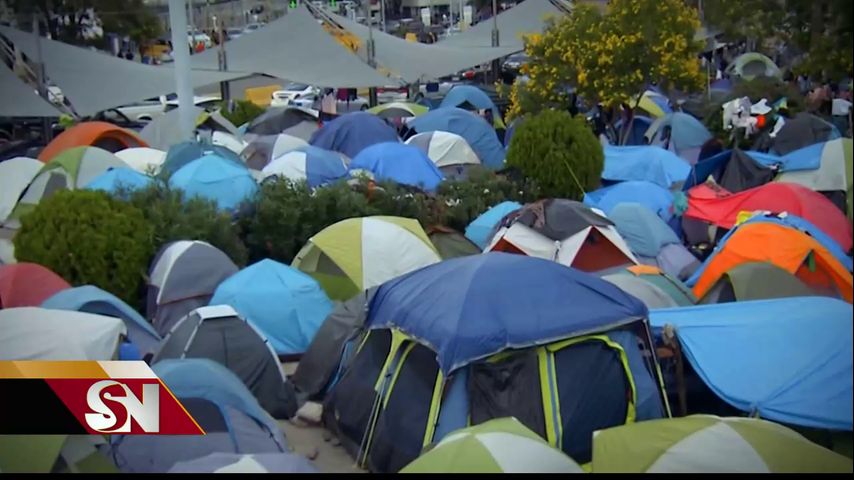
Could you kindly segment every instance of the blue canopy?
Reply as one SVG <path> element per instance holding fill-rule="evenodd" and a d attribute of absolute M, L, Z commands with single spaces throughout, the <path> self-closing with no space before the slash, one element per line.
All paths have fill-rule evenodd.
<path fill-rule="evenodd" d="M 648 313 L 645 305 L 609 282 L 548 260 L 506 253 L 491 252 L 481 255 L 462 257 L 437 263 L 389 281 L 380 286 L 371 304 L 366 326 L 371 329 L 396 328 L 426 344 L 436 352 L 440 368 L 447 374 L 474 361 L 511 348 L 521 348 L 595 332 L 605 331 L 644 318 Z"/>
<path fill-rule="evenodd" d="M 258 192 L 258 186 L 246 167 L 235 163 L 217 155 L 211 154 L 189 163 L 174 173 L 169 180 L 169 184 L 174 188 L 182 189 L 189 197 L 197 196 L 214 201 L 221 210 L 234 210 L 243 202 L 252 198 Z"/>
<path fill-rule="evenodd" d="M 230 305 L 244 318 L 249 321 L 265 335 L 277 354 L 293 354 L 305 352 L 323 322 L 332 310 L 332 304 L 317 282 L 311 277 L 287 265 L 266 258 L 234 274 L 219 285 L 210 301 L 210 305 Z"/>
<path fill-rule="evenodd" d="M 647 145 L 645 134 L 654 121 L 650 118 L 642 115 L 635 115 L 630 127 L 630 131 L 627 138 L 625 145 L 630 146 Z M 615 129 L 622 135 L 622 118 L 615 123 Z"/>
<path fill-rule="evenodd" d="M 445 131 L 457 134 L 466 140 L 478 156 L 483 164 L 492 169 L 500 169 L 504 167 L 505 150 L 492 127 L 482 118 L 474 113 L 457 108 L 439 108 L 414 119 L 407 124 L 417 133 L 424 133 L 434 131 Z"/>
<path fill-rule="evenodd" d="M 657 257 L 664 246 L 671 244 L 681 244 L 680 240 L 671 228 L 658 216 L 643 205 L 636 203 L 621 203 L 612 209 L 608 217 L 615 225 L 618 232 L 626 241 L 633 253 L 646 257 Z"/>
<path fill-rule="evenodd" d="M 161 339 L 154 328 L 136 311 L 116 296 L 97 287 L 89 285 L 61 290 L 43 302 L 41 306 L 48 309 L 69 310 L 115 317 L 121 319 L 126 325 L 128 338 L 143 353 L 152 353 L 156 351 Z"/>
<path fill-rule="evenodd" d="M 95 178 L 83 188 L 91 190 L 102 190 L 110 193 L 114 193 L 121 189 L 133 190 L 146 188 L 153 182 L 152 178 L 144 174 L 130 168 L 118 167 L 120 168 L 111 168 Z"/>
<path fill-rule="evenodd" d="M 493 230 L 503 217 L 512 212 L 517 210 L 523 206 L 519 203 L 511 201 L 506 201 L 492 207 L 473 220 L 467 227 L 465 231 L 465 236 L 483 250 L 487 247 Z"/>
<path fill-rule="evenodd" d="M 260 405 L 253 395 L 236 375 L 223 365 L 207 358 L 164 359 L 152 365 L 152 369 L 177 398 L 200 398 L 216 404 L 221 410 L 230 407 L 238 410 L 265 426 L 272 432 L 280 431 L 278 424 Z"/>
<path fill-rule="evenodd" d="M 686 180 L 691 169 L 690 165 L 672 152 L 656 146 L 630 146 L 624 147 L 604 146 L 605 159 L 602 180 L 617 182 L 621 181 L 640 180 L 652 182 L 666 189 L 670 189 L 673 184 Z"/>
<path fill-rule="evenodd" d="M 683 351 L 700 378 L 721 398 L 738 409 L 776 421 L 809 427 L 851 431 L 854 390 L 852 386 L 852 335 L 852 305 L 840 300 L 826 297 L 799 297 L 709 305 L 650 311 L 650 322 L 657 330 L 669 324 L 674 326 Z"/>
<path fill-rule="evenodd" d="M 363 150 L 352 160 L 349 168 L 351 173 L 360 170 L 370 171 L 376 180 L 391 180 L 398 183 L 417 187 L 432 193 L 444 179 L 443 175 L 429 157 L 419 148 L 409 145 L 396 142 L 388 142 L 375 144 Z"/>
<path fill-rule="evenodd" d="M 501 113 L 489 96 L 482 90 L 476 86 L 468 85 L 454 85 L 447 93 L 441 102 L 439 108 L 446 108 L 461 107 L 467 103 L 478 109 L 484 110 L 488 109 L 492 111 L 494 117 L 500 119 Z"/>
<path fill-rule="evenodd" d="M 189 163 L 208 155 L 212 154 L 231 161 L 237 164 L 243 165 L 243 162 L 237 154 L 226 148 L 216 145 L 197 143 L 199 142 L 184 142 L 170 146 L 163 164 L 161 167 L 161 172 L 166 174 L 173 173 Z"/>
<path fill-rule="evenodd" d="M 750 223 L 766 222 L 787 226 L 804 232 L 823 246 L 849 271 L 854 270 L 854 260 L 848 256 L 838 243 L 820 229 L 808 221 L 800 217 L 786 213 L 785 215 L 757 215 L 730 230 L 721 238 L 715 251 L 685 283 L 690 286 L 694 286 L 705 271 L 706 266 L 710 264 L 717 252 L 725 246 L 730 237 L 735 233 L 740 226 Z"/>
<path fill-rule="evenodd" d="M 673 214 L 672 210 L 673 196 L 670 191 L 656 184 L 646 181 L 626 181 L 586 193 L 583 200 L 586 205 L 600 209 L 610 216 L 611 211 L 619 204 L 629 202 L 641 204 L 664 220 L 669 221 Z"/>
<path fill-rule="evenodd" d="M 325 124 L 312 134 L 309 143 L 317 147 L 342 153 L 349 158 L 354 158 L 364 149 L 376 143 L 389 142 L 398 142 L 399 138 L 395 129 L 378 116 L 365 112 L 353 112 L 341 116 Z"/>
<path fill-rule="evenodd" d="M 682 187 L 682 191 L 687 191 L 695 186 L 704 183 L 709 176 L 722 171 L 730 160 L 733 150 L 725 150 L 715 155 L 702 160 L 696 163 L 690 171 L 685 182 Z M 770 168 L 776 166 L 780 166 L 783 158 L 774 154 L 755 151 L 742 151 L 753 160 L 759 164 Z"/>

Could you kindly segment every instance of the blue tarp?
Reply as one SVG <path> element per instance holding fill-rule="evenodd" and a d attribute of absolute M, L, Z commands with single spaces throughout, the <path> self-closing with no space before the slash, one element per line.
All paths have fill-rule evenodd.
<path fill-rule="evenodd" d="M 726 150 L 722 152 L 697 162 L 690 171 L 686 180 L 682 187 L 682 191 L 687 191 L 697 185 L 704 183 L 709 176 L 718 172 L 722 172 L 729 161 L 733 152 L 732 150 Z M 769 168 L 780 165 L 783 157 L 778 156 L 774 154 L 755 151 L 752 150 L 743 152 L 759 164 Z"/>
<path fill-rule="evenodd" d="M 244 318 L 248 320 L 265 335 L 277 354 L 295 354 L 305 352 L 323 322 L 332 310 L 332 303 L 316 281 L 311 277 L 291 267 L 269 259 L 265 259 L 246 268 L 231 276 L 219 285 L 210 301 L 210 305 L 230 305 Z"/>
<path fill-rule="evenodd" d="M 694 286 L 705 271 L 706 266 L 709 265 L 714 257 L 718 252 L 726 247 L 726 243 L 733 234 L 737 231 L 740 226 L 750 223 L 758 223 L 763 222 L 784 225 L 805 232 L 825 248 L 849 271 L 854 270 L 854 260 L 848 256 L 839 244 L 820 229 L 808 221 L 800 217 L 789 214 L 783 216 L 767 216 L 763 215 L 753 217 L 734 228 L 729 230 L 721 239 L 718 246 L 712 254 L 690 278 L 685 283 L 690 286 Z"/>
<path fill-rule="evenodd" d="M 672 210 L 673 196 L 669 190 L 651 182 L 643 181 L 625 181 L 584 194 L 583 204 L 603 210 L 607 216 L 619 204 L 628 202 L 641 204 L 664 220 L 669 221 L 673 214 Z"/>
<path fill-rule="evenodd" d="M 235 163 L 219 156 L 211 154 L 189 163 L 171 175 L 169 182 L 170 186 L 184 191 L 188 197 L 198 196 L 214 201 L 221 210 L 234 210 L 243 202 L 251 199 L 258 192 L 258 186 L 246 167 Z"/>
<path fill-rule="evenodd" d="M 215 155 L 243 166 L 243 162 L 238 155 L 227 148 L 215 145 L 203 144 L 196 142 L 183 142 L 170 147 L 168 151 L 164 162 L 161 168 L 161 172 L 165 174 L 173 173 L 189 163 L 208 155 Z"/>
<path fill-rule="evenodd" d="M 493 230 L 503 217 L 510 213 L 519 209 L 523 206 L 517 202 L 505 201 L 491 208 L 473 220 L 467 227 L 465 231 L 465 236 L 483 250 L 487 247 Z"/>
<path fill-rule="evenodd" d="M 116 193 L 119 189 L 128 190 L 144 189 L 149 186 L 154 180 L 150 177 L 133 169 L 121 167 L 119 168 L 112 168 L 98 176 L 88 183 L 84 188 L 91 190 L 102 190 L 111 193 Z"/>
<path fill-rule="evenodd" d="M 444 179 L 443 175 L 429 157 L 417 147 L 396 142 L 388 142 L 376 144 L 364 149 L 351 161 L 349 169 L 351 173 L 363 170 L 371 172 L 376 180 L 390 180 L 402 184 L 418 187 L 432 193 Z"/>
<path fill-rule="evenodd" d="M 395 129 L 378 116 L 365 112 L 353 112 L 341 116 L 325 124 L 318 130 L 313 133 L 309 142 L 312 145 L 328 150 L 340 152 L 349 158 L 353 158 L 364 149 L 376 143 L 389 142 L 398 142 L 399 138 Z"/>
<path fill-rule="evenodd" d="M 652 124 L 652 119 L 642 115 L 635 115 L 633 120 L 631 123 L 631 129 L 625 144 L 627 146 L 638 146 L 647 144 L 645 137 L 646 132 Z M 622 136 L 622 118 L 616 122 L 615 127 L 616 131 Z"/>
<path fill-rule="evenodd" d="M 852 305 L 840 300 L 826 297 L 800 297 L 720 304 L 650 311 L 650 322 L 657 330 L 669 324 L 674 326 L 683 351 L 700 378 L 721 398 L 738 409 L 780 422 L 809 427 L 851 431 L 854 390 L 852 386 L 852 339 L 854 335 L 852 328 Z"/>
<path fill-rule="evenodd" d="M 635 203 L 622 203 L 614 208 L 607 216 L 614 223 L 618 232 L 626 241 L 633 253 L 642 256 L 656 258 L 663 247 L 670 244 L 681 244 L 680 240 L 671 228 L 661 218 L 641 204 Z"/>
<path fill-rule="evenodd" d="M 423 268 L 389 281 L 380 286 L 372 302 L 366 324 L 367 328 L 398 328 L 427 345 L 436 352 L 440 368 L 447 374 L 474 361 L 510 348 L 520 348 L 594 332 L 604 331 L 645 317 L 648 311 L 645 305 L 607 281 L 548 260 L 506 253 L 491 253 L 448 260 Z"/>
<path fill-rule="evenodd" d="M 630 146 L 626 147 L 606 146 L 604 150 L 605 158 L 602 179 L 615 182 L 622 181 L 639 180 L 651 182 L 669 190 L 674 183 L 685 181 L 691 169 L 690 165 L 672 152 L 656 146 Z"/>
<path fill-rule="evenodd" d="M 821 142 L 791 152 L 779 158 L 782 164 L 781 171 L 814 170 L 820 168 L 821 162 L 822 154 L 827 142 Z"/>
<path fill-rule="evenodd" d="M 424 133 L 434 131 L 445 131 L 457 134 L 466 140 L 478 156 L 483 164 L 492 169 L 500 169 L 504 167 L 505 150 L 492 127 L 482 118 L 470 112 L 457 108 L 439 108 L 414 119 L 407 124 L 417 133 Z"/>
<path fill-rule="evenodd" d="M 501 115 L 499 110 L 487 94 L 476 86 L 468 85 L 454 85 L 448 92 L 440 104 L 439 108 L 448 108 L 459 107 L 467 103 L 478 109 L 484 110 L 488 109 L 492 111 L 494 118 L 500 119 Z"/>
<path fill-rule="evenodd" d="M 137 312 L 120 299 L 112 294 L 94 286 L 87 285 L 63 290 L 50 297 L 41 304 L 43 308 L 63 310 L 69 310 L 115 317 L 121 319 L 125 324 L 127 328 L 128 339 L 136 345 L 143 354 L 155 352 L 161 340 L 154 328 Z"/>

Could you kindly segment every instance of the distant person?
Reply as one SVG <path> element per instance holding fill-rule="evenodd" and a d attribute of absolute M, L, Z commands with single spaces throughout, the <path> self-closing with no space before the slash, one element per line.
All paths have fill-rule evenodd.
<path fill-rule="evenodd" d="M 324 122 L 334 119 L 337 115 L 337 98 L 334 89 L 330 88 L 325 89 L 321 98 L 320 113 L 320 120 Z"/>
<path fill-rule="evenodd" d="M 131 61 L 135 60 L 133 59 L 135 58 L 133 53 L 129 50 L 125 52 L 125 59 Z"/>

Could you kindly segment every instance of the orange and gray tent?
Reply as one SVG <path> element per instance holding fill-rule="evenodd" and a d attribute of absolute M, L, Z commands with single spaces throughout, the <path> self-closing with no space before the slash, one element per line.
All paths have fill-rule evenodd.
<path fill-rule="evenodd" d="M 546 199 L 525 206 L 509 214 L 502 220 L 490 246 L 484 251 L 502 251 L 547 259 L 588 272 L 595 272 L 637 264 L 637 260 L 611 221 L 598 211 L 579 202 L 562 199 Z"/>
<path fill-rule="evenodd" d="M 720 279 L 725 274 L 733 268 L 748 262 L 768 262 L 792 274 L 812 288 L 829 296 L 837 296 L 851 303 L 854 296 L 854 281 L 851 274 L 836 258 L 830 251 L 813 238 L 797 229 L 774 223 L 754 223 L 742 224 L 728 235 L 726 239 L 687 283 L 693 287 L 694 294 L 699 298 L 704 297 Z"/>
<path fill-rule="evenodd" d="M 237 267 L 226 254 L 206 242 L 184 240 L 166 244 L 152 262 L 148 283 L 146 313 L 149 320 L 161 336 L 166 334 L 182 318 L 198 307 L 206 306 L 220 283 L 238 271 Z"/>
<path fill-rule="evenodd" d="M 39 155 L 39 161 L 48 162 L 66 150 L 74 147 L 89 146 L 99 147 L 112 153 L 128 148 L 144 147 L 148 146 L 137 134 L 131 131 L 106 122 L 92 121 L 78 124 L 66 130 L 49 143 Z"/>
<path fill-rule="evenodd" d="M 770 263 L 764 262 L 748 262 L 736 266 L 724 273 L 718 281 L 697 303 L 704 304 L 793 297 L 815 296 L 820 294 L 794 275 Z"/>

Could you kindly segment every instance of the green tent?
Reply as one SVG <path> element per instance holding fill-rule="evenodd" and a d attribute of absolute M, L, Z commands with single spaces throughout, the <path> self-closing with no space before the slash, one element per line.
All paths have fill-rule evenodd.
<path fill-rule="evenodd" d="M 343 220 L 324 229 L 311 238 L 293 260 L 292 266 L 310 275 L 318 281 L 331 299 L 344 301 L 371 287 L 377 286 L 393 278 L 431 264 L 439 262 L 441 258 L 418 222 L 412 219 L 387 216 L 375 216 Z"/>
<path fill-rule="evenodd" d="M 0 473 L 118 473 L 118 470 L 111 460 L 97 450 L 97 445 L 106 443 L 102 436 L 78 435 L 0 435 Z"/>
<path fill-rule="evenodd" d="M 798 278 L 787 271 L 767 262 L 748 262 L 737 266 L 724 273 L 714 286 L 697 302 L 701 304 L 722 303 L 729 302 L 820 295 Z"/>
<path fill-rule="evenodd" d="M 462 234 L 450 228 L 439 226 L 435 226 L 429 229 L 428 236 L 430 240 L 443 259 L 448 259 L 472 255 L 477 255 L 482 253 L 481 249 Z"/>
<path fill-rule="evenodd" d="M 400 473 L 583 473 L 582 468 L 569 457 L 549 444 L 513 417 L 491 420 L 476 426 L 465 428 L 451 433 L 434 447 L 402 469 Z"/>
<path fill-rule="evenodd" d="M 738 57 L 727 67 L 726 72 L 729 76 L 738 77 L 749 81 L 761 77 L 768 77 L 782 79 L 783 75 L 779 67 L 768 57 L 760 53 L 754 52 L 749 52 L 743 54 Z"/>
<path fill-rule="evenodd" d="M 852 473 L 852 460 L 813 443 L 794 431 L 776 423 L 754 418 L 724 418 L 702 415 L 679 418 L 655 420 L 625 425 L 595 432 L 593 438 L 592 473 Z"/>
<path fill-rule="evenodd" d="M 58 190 L 83 188 L 94 179 L 111 168 L 130 167 L 113 154 L 99 147 L 83 146 L 68 149 L 57 155 L 41 168 L 23 194 L 19 203 L 10 216 L 10 219 L 19 219 L 24 214 L 34 209 L 42 199 L 47 198 Z"/>
<path fill-rule="evenodd" d="M 368 112 L 376 115 L 382 118 L 407 118 L 420 116 L 428 112 L 429 108 L 420 104 L 409 102 L 392 102 L 390 103 L 382 104 L 369 109 Z"/>

